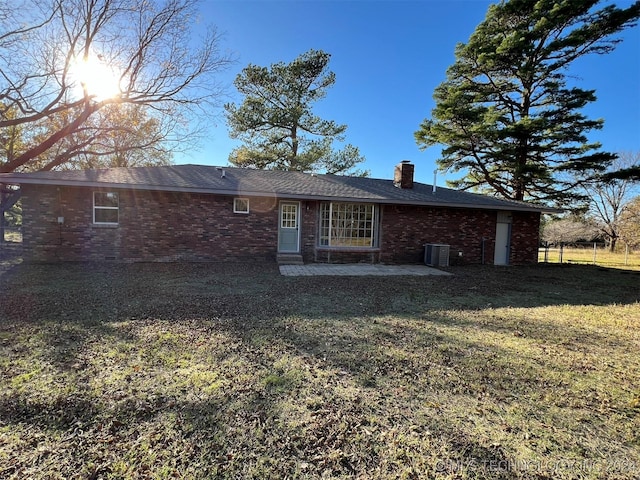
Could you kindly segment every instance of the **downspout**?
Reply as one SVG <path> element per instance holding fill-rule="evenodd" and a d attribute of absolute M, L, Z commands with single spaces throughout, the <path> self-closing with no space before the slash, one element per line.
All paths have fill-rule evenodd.
<path fill-rule="evenodd" d="M 5 239 L 5 196 L 4 185 L 0 183 L 0 249 L 4 245 Z"/>
<path fill-rule="evenodd" d="M 61 194 L 60 187 L 57 188 L 58 200 L 58 206 L 59 214 L 57 220 L 57 221 L 59 228 L 59 245 L 62 246 L 63 240 L 63 228 L 64 218 L 63 211 Z"/>

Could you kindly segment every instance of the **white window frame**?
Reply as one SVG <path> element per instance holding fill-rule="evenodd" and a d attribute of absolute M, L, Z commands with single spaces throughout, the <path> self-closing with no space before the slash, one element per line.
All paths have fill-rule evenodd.
<path fill-rule="evenodd" d="M 93 191 L 93 223 L 99 225 L 119 225 L 119 196 L 118 192 L 112 191 Z M 101 222 L 96 220 L 96 210 L 116 210 L 118 214 L 118 222 Z M 100 205 L 96 205 L 96 194 L 112 194 L 116 195 L 117 205 L 116 207 L 110 206 Z"/>
<path fill-rule="evenodd" d="M 249 214 L 250 210 L 250 203 L 249 198 L 237 197 L 235 198 L 234 199 L 233 207 L 233 211 L 234 213 L 243 214 Z M 246 204 L 246 209 L 240 209 L 238 204 L 241 202 L 245 202 Z"/>
<path fill-rule="evenodd" d="M 299 204 L 292 202 L 285 203 L 283 202 L 281 206 L 280 223 L 280 229 L 297 229 L 298 227 Z"/>
<path fill-rule="evenodd" d="M 367 203 L 343 202 L 323 202 L 320 207 L 318 246 L 323 247 L 345 248 L 343 249 L 372 248 L 377 248 L 378 220 L 378 205 Z M 359 235 L 370 231 L 369 235 Z"/>

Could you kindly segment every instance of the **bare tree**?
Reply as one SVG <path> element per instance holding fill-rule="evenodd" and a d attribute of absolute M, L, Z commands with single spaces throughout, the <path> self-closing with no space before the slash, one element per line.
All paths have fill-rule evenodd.
<path fill-rule="evenodd" d="M 619 236 L 619 232 L 621 215 L 633 192 L 634 182 L 632 178 L 620 178 L 607 181 L 588 184 L 583 187 L 589 200 L 589 216 L 609 242 L 610 250 L 614 251 Z M 640 152 L 622 152 L 611 167 L 612 171 L 622 170 L 640 162 Z"/>
<path fill-rule="evenodd" d="M 175 127 L 173 119 L 166 116 L 159 117 L 147 115 L 147 109 L 144 105 L 130 104 L 112 104 L 104 107 L 93 115 L 73 133 L 62 139 L 58 143 L 29 163 L 29 170 L 106 168 L 111 167 L 128 167 L 171 164 L 172 153 L 192 145 L 182 137 L 170 138 Z M 50 117 L 40 123 L 40 133 L 33 133 L 31 138 L 36 144 L 61 128 L 75 112 L 67 112 Z"/>
<path fill-rule="evenodd" d="M 598 236 L 598 230 L 592 225 L 581 218 L 572 216 L 569 216 L 552 220 L 546 223 L 542 230 L 542 239 L 546 242 L 555 244 L 572 243 L 586 240 L 587 241 L 591 240 Z"/>
<path fill-rule="evenodd" d="M 625 207 L 620 217 L 620 225 L 619 229 L 620 237 L 626 244 L 632 248 L 636 248 L 640 247 L 640 195 L 631 200 Z"/>
<path fill-rule="evenodd" d="M 193 118 L 193 113 L 208 113 L 207 109 L 220 97 L 220 89 L 214 75 L 228 66 L 233 59 L 220 51 L 220 37 L 212 26 L 206 30 L 196 43 L 191 27 L 197 24 L 197 0 L 25 0 L 21 5 L 0 6 L 0 41 L 0 132 L 18 128 L 28 137 L 23 139 L 22 149 L 0 162 L 0 172 L 9 172 L 28 168 L 40 159 L 38 169 L 50 169 L 87 150 L 73 142 L 66 142 L 69 148 L 65 151 L 63 141 L 82 132 L 91 117 L 106 107 L 116 105 L 143 105 L 159 123 L 172 118 L 172 134 L 179 137 L 176 127 L 181 125 L 184 136 L 190 132 L 187 120 Z M 58 127 L 42 135 L 43 124 L 47 122 Z M 109 93 L 105 91 L 104 77 L 112 77 Z"/>

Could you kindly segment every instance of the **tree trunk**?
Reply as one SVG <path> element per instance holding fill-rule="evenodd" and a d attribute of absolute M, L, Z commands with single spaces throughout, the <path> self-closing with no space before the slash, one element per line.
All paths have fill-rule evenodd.
<path fill-rule="evenodd" d="M 9 173 L 14 171 L 18 168 L 45 152 L 59 141 L 75 131 L 95 112 L 100 108 L 100 104 L 91 104 L 87 101 L 83 110 L 75 119 L 53 134 L 36 146 L 25 152 L 13 159 L 0 166 L 0 173 Z"/>

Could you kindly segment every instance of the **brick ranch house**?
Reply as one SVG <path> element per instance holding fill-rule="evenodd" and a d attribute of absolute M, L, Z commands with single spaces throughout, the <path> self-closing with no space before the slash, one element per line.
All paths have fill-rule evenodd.
<path fill-rule="evenodd" d="M 279 260 L 283 262 L 328 262 L 419 263 L 424 260 L 425 244 L 446 244 L 451 263 L 486 264 L 529 264 L 537 262 L 540 215 L 546 211 L 542 207 L 413 182 L 414 165 L 404 160 L 395 167 L 393 179 L 380 179 L 192 165 L 0 174 L 0 183 L 20 186 L 23 215 L 23 252 L 26 261 L 170 261 Z"/>

